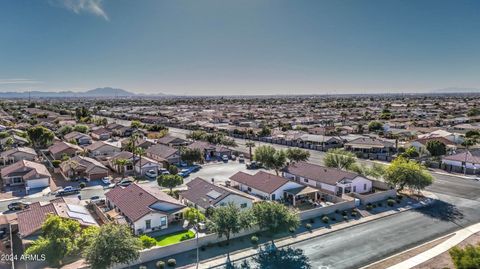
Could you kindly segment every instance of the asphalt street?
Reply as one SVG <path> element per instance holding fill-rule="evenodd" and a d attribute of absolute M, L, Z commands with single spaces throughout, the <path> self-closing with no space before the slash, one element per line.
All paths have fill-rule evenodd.
<path fill-rule="evenodd" d="M 480 222 L 480 182 L 472 180 L 446 176 L 434 175 L 436 179 L 435 183 L 427 189 L 438 196 L 438 200 L 426 207 L 401 213 L 349 228 L 292 245 L 293 248 L 301 248 L 309 259 L 313 268 L 325 268 L 332 269 L 359 268 L 392 255 L 468 226 L 472 224 Z"/>

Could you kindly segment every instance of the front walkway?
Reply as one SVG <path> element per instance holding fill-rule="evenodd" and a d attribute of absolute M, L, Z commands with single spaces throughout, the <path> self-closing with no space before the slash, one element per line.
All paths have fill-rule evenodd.
<path fill-rule="evenodd" d="M 423 263 L 447 251 L 453 247 L 457 245 L 472 235 L 480 232 L 480 223 L 477 223 L 454 233 L 454 235 L 445 241 L 434 247 L 420 254 L 393 266 L 389 267 L 389 269 L 406 269 L 414 267 Z"/>

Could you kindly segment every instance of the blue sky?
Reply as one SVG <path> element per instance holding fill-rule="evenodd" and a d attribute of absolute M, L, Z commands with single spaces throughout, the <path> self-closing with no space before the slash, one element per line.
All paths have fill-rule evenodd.
<path fill-rule="evenodd" d="M 405 0 L 195 0 L 4 0 L 0 2 L 0 91 L 46 90 L 81 90 L 110 86 L 138 92 L 198 95 L 348 93 L 391 92 L 417 92 L 449 87 L 480 88 L 480 1 Z"/>

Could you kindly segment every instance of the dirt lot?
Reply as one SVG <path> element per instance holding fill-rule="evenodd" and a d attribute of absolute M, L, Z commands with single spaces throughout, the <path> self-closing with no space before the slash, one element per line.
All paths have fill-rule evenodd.
<path fill-rule="evenodd" d="M 445 252 L 440 255 L 426 262 L 415 267 L 412 268 L 414 269 L 437 269 L 450 268 L 454 268 L 452 261 L 448 252 Z M 469 244 L 476 245 L 480 243 L 480 234 L 476 234 L 469 237 L 463 241 L 457 246 L 462 247 L 464 247 Z"/>

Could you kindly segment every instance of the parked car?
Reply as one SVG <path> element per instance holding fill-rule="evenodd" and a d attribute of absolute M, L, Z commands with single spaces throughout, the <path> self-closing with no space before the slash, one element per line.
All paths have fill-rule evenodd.
<path fill-rule="evenodd" d="M 228 162 L 229 159 L 227 155 L 224 155 L 220 158 L 222 158 L 222 161 L 227 162 Z"/>
<path fill-rule="evenodd" d="M 56 196 L 62 196 L 74 194 L 77 194 L 81 191 L 77 188 L 75 188 L 71 186 L 67 186 L 62 189 L 58 191 L 57 190 Z"/>
<path fill-rule="evenodd" d="M 101 179 L 104 184 L 109 185 L 111 183 L 112 179 L 111 177 L 105 177 Z"/>
<path fill-rule="evenodd" d="M 262 164 L 259 162 L 253 161 L 251 162 L 246 164 L 246 168 L 249 169 L 258 169 L 262 167 Z"/>
<path fill-rule="evenodd" d="M 159 174 L 162 175 L 167 175 L 171 173 L 165 168 L 160 168 L 159 170 Z"/>
<path fill-rule="evenodd" d="M 231 156 L 231 160 L 235 161 L 237 157 L 235 156 L 237 155 L 232 154 Z"/>
<path fill-rule="evenodd" d="M 183 177 L 186 177 L 190 175 L 191 171 L 188 169 L 181 169 L 179 173 L 177 174 Z"/>
<path fill-rule="evenodd" d="M 133 182 L 134 181 L 127 178 L 125 178 L 123 179 L 119 182 L 118 181 L 117 185 L 124 187 L 131 185 Z"/>
<path fill-rule="evenodd" d="M 245 161 L 244 155 L 242 154 L 240 154 L 238 160 L 240 163 L 244 163 Z"/>
<path fill-rule="evenodd" d="M 9 204 L 7 206 L 9 210 L 14 211 L 21 210 L 29 208 L 30 204 L 26 202 L 18 201 L 20 202 L 13 202 Z"/>
<path fill-rule="evenodd" d="M 103 198 L 98 197 L 100 196 L 93 196 L 90 198 L 90 202 L 93 203 L 97 203 L 105 199 Z"/>
<path fill-rule="evenodd" d="M 199 171 L 201 167 L 200 165 L 194 165 L 192 166 L 188 168 L 187 168 L 190 172 L 191 173 Z"/>
<path fill-rule="evenodd" d="M 144 174 L 149 178 L 155 178 L 159 175 L 158 174 L 155 170 L 151 169 L 153 170 L 149 170 Z"/>

